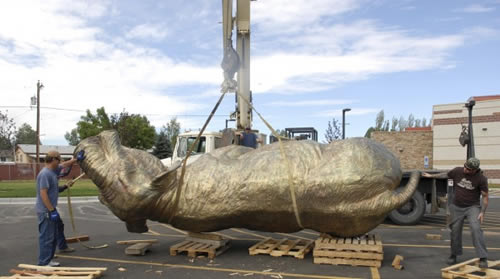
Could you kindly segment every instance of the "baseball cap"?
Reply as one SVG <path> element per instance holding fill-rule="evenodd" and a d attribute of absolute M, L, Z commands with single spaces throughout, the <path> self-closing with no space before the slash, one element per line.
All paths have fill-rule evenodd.
<path fill-rule="evenodd" d="M 55 158 L 59 160 L 60 161 L 61 161 L 61 157 L 59 152 L 55 150 L 52 150 L 48 152 L 46 156 L 47 157 Z"/>
<path fill-rule="evenodd" d="M 480 164 L 480 160 L 474 157 L 470 157 L 466 162 L 464 166 L 469 169 L 475 170 L 479 169 Z"/>

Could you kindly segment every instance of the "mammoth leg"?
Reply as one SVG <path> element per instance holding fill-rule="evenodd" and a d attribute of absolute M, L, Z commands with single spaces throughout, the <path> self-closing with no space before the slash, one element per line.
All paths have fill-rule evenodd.
<path fill-rule="evenodd" d="M 142 220 L 127 221 L 126 223 L 126 227 L 129 232 L 137 233 L 141 233 L 148 232 L 149 229 L 148 228 L 146 225 L 146 219 L 140 219 Z"/>

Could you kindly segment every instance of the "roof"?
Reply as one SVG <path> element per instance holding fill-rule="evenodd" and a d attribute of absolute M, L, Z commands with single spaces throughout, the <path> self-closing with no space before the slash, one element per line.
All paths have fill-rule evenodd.
<path fill-rule="evenodd" d="M 75 146 L 50 145 L 49 145 L 40 145 L 39 148 L 39 153 L 41 154 L 45 154 L 49 152 L 47 151 L 54 150 L 58 151 L 61 155 L 64 154 L 73 154 L 75 147 Z M 17 147 L 18 148 L 22 149 L 24 153 L 31 154 L 35 154 L 36 152 L 36 145 L 34 144 L 18 144 Z"/>
<path fill-rule="evenodd" d="M 484 101 L 500 99 L 500 95 L 490 95 L 486 96 L 473 96 L 472 99 L 474 99 L 476 101 Z"/>
<path fill-rule="evenodd" d="M 179 134 L 179 136 L 194 136 L 194 137 L 198 136 L 199 132 L 200 131 L 190 131 L 188 132 L 187 132 Z M 218 132 L 214 132 L 206 131 L 201 135 L 206 136 L 217 136 L 221 137 L 222 135 L 222 133 Z"/>

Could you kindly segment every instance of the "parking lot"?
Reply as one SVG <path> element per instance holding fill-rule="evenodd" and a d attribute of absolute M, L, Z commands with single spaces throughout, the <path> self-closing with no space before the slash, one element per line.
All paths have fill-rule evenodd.
<path fill-rule="evenodd" d="M 231 240 L 231 248 L 211 261 L 205 257 L 190 260 L 185 254 L 170 256 L 169 247 L 183 240 L 187 233 L 167 225 L 154 222 L 149 223 L 150 232 L 145 234 L 131 234 L 126 231 L 124 223 L 117 219 L 106 207 L 95 201 L 74 202 L 73 207 L 78 233 L 90 235 L 89 245 L 109 244 L 106 249 L 88 249 L 76 244 L 71 244 L 77 251 L 70 254 L 58 254 L 58 260 L 64 266 L 108 267 L 104 278 L 344 278 L 421 278 L 440 278 L 440 269 L 446 266 L 445 261 L 449 254 L 449 234 L 445 228 L 445 214 L 427 215 L 417 226 L 399 226 L 386 222 L 373 231 L 381 236 L 384 246 L 384 259 L 381 268 L 323 265 L 314 264 L 311 253 L 302 260 L 291 257 L 273 257 L 266 255 L 250 256 L 247 249 L 265 237 L 314 240 L 320 235 L 316 232 L 307 230 L 291 234 L 255 232 L 243 229 L 229 229 L 217 233 Z M 0 234 L 3 238 L 0 242 L 0 275 L 9 275 L 8 271 L 21 263 L 37 264 L 38 242 L 37 224 L 32 203 L 28 202 L 17 204 L 6 202 L 0 203 Z M 492 198 L 483 227 L 491 261 L 500 258 L 500 199 Z M 145 256 L 129 256 L 124 253 L 125 246 L 116 244 L 117 240 L 148 239 L 154 238 L 159 240 Z M 468 228 L 464 232 L 464 255 L 458 260 L 463 261 L 475 257 Z M 59 209 L 66 225 L 66 237 L 73 236 L 66 204 L 60 204 Z M 396 254 L 404 257 L 404 270 L 396 270 L 390 266 Z M 424 235 L 429 234 L 442 234 L 442 240 L 427 240 Z"/>

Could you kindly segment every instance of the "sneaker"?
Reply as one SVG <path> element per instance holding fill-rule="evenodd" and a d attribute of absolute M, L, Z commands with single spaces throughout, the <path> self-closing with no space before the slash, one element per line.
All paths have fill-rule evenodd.
<path fill-rule="evenodd" d="M 66 253 L 70 253 L 75 251 L 75 249 L 71 247 L 68 247 L 64 249 L 59 249 L 59 252 Z"/>
<path fill-rule="evenodd" d="M 457 259 L 456 255 L 450 255 L 450 256 L 447 260 L 447 264 L 449 265 L 453 265 L 457 263 Z"/>
<path fill-rule="evenodd" d="M 45 265 L 51 267 L 56 267 L 60 266 L 60 263 L 59 262 L 51 261 L 50 260 L 49 264 Z"/>
<path fill-rule="evenodd" d="M 480 258 L 479 263 L 479 267 L 482 268 L 488 268 L 488 263 L 487 258 Z"/>

